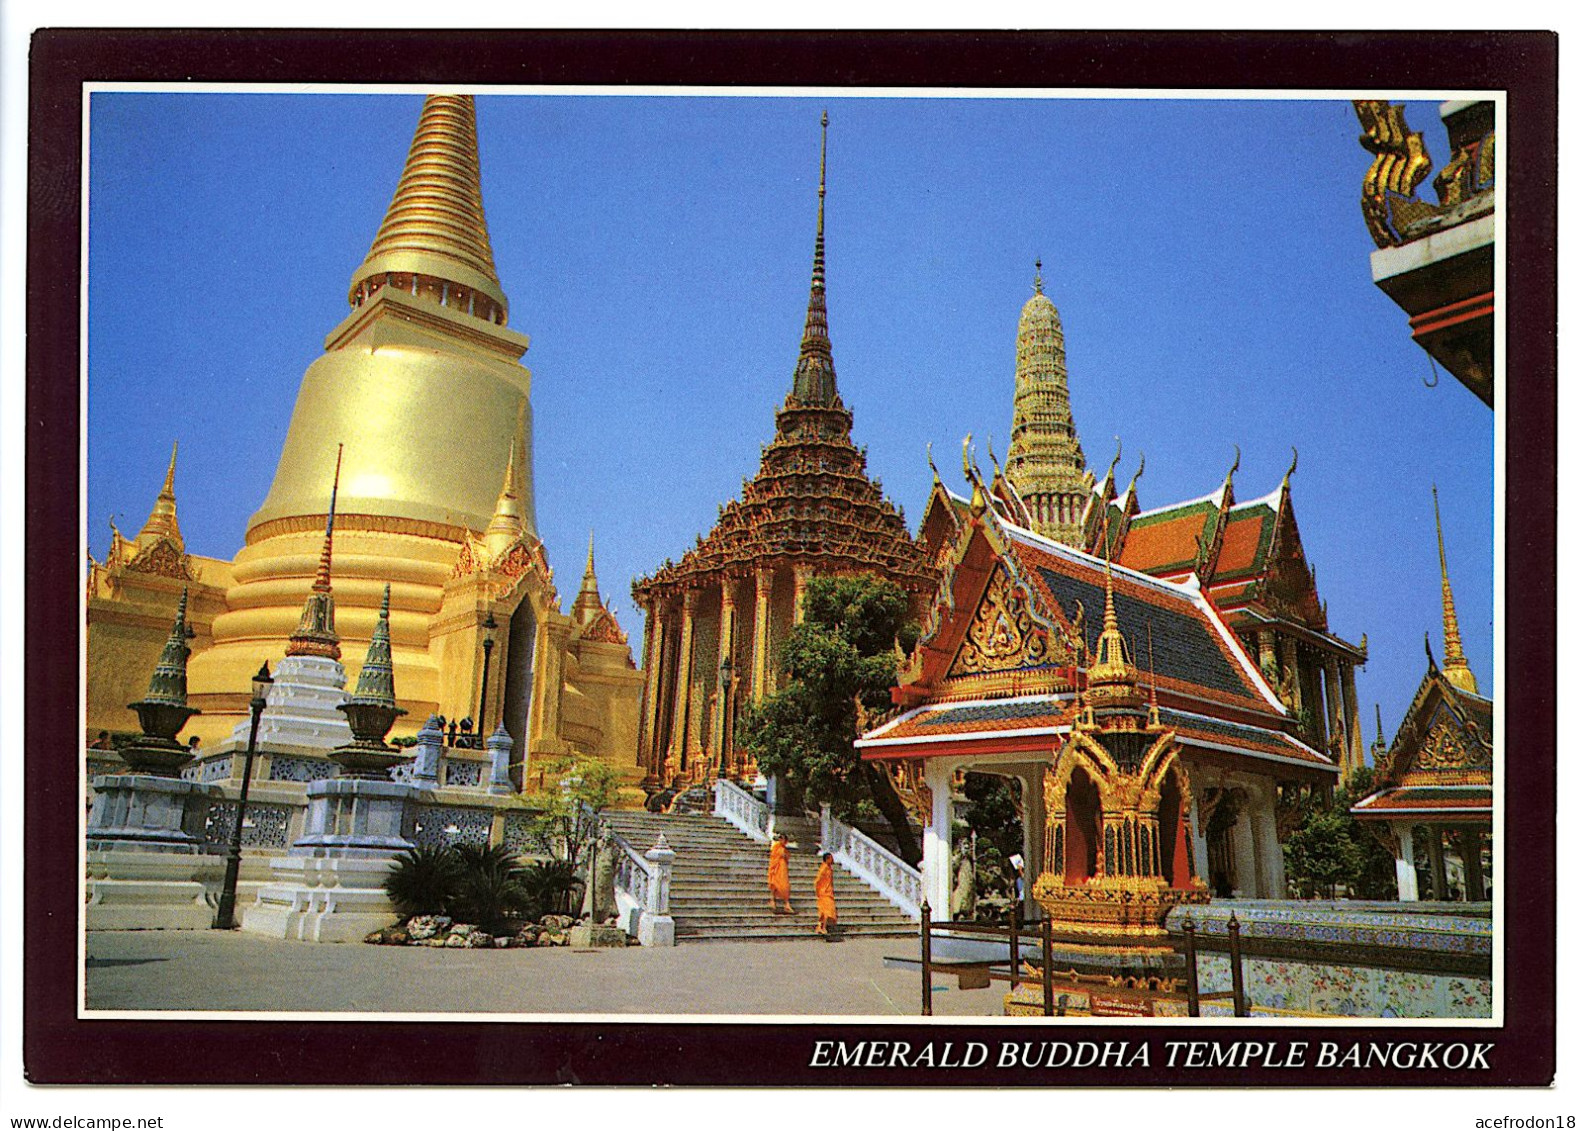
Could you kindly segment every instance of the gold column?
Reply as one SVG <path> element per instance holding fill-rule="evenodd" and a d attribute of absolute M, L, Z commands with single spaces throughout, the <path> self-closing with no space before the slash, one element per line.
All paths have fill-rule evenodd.
<path fill-rule="evenodd" d="M 733 579 L 724 577 L 722 581 L 719 641 L 717 668 L 712 674 L 718 698 L 714 729 L 715 733 L 714 752 L 723 761 L 722 755 L 730 743 L 728 723 L 731 688 L 722 689 L 720 677 L 722 665 L 731 665 L 736 629 L 736 603 Z"/>
<path fill-rule="evenodd" d="M 1297 641 L 1292 637 L 1286 635 L 1281 639 L 1282 667 L 1280 673 L 1280 685 L 1288 681 L 1291 690 L 1284 703 L 1297 715 L 1302 705 L 1301 682 L 1301 674 L 1299 670 L 1298 651 Z"/>
<path fill-rule="evenodd" d="M 807 585 L 813 574 L 811 567 L 801 563 L 794 566 L 793 572 L 794 592 L 793 624 L 798 624 L 803 622 L 805 615 L 805 594 Z"/>
<path fill-rule="evenodd" d="M 661 655 L 663 650 L 665 626 L 659 599 L 651 597 L 646 612 L 644 651 L 645 679 L 641 708 L 638 759 L 646 771 L 645 785 L 659 784 L 658 725 L 661 691 Z"/>
<path fill-rule="evenodd" d="M 1268 628 L 1259 629 L 1257 634 L 1258 644 L 1258 664 L 1265 678 L 1271 673 L 1274 675 L 1279 672 L 1278 661 L 1276 651 L 1276 634 L 1275 630 Z"/>
<path fill-rule="evenodd" d="M 699 592 L 695 588 L 684 592 L 682 620 L 676 666 L 676 684 L 674 697 L 671 751 L 680 772 L 685 769 L 688 750 L 688 737 L 690 726 L 689 712 L 692 677 L 695 626 L 694 622 L 699 602 Z"/>
<path fill-rule="evenodd" d="M 1328 739 L 1330 743 L 1336 738 L 1341 748 L 1340 769 L 1346 773 L 1351 763 L 1351 753 L 1348 740 L 1348 725 L 1344 707 L 1339 661 L 1336 656 L 1329 656 L 1325 663 L 1327 706 Z M 1343 732 L 1335 734 L 1335 729 Z"/>
<path fill-rule="evenodd" d="M 1345 714 L 1346 740 L 1350 754 L 1351 767 L 1357 769 L 1364 766 L 1364 751 L 1360 723 L 1355 678 L 1355 666 L 1351 663 L 1343 668 L 1343 691 Z"/>
<path fill-rule="evenodd" d="M 763 568 L 755 571 L 755 607 L 754 634 L 752 648 L 752 700 L 758 704 L 768 692 L 768 668 L 770 645 L 770 600 L 774 576 L 772 570 Z"/>

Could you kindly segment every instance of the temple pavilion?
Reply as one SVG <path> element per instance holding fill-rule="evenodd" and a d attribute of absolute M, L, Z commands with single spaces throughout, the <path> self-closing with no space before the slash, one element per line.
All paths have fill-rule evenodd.
<path fill-rule="evenodd" d="M 1396 860 L 1399 899 L 1406 901 L 1458 898 L 1474 902 L 1490 898 L 1493 809 L 1493 700 L 1482 695 L 1464 653 L 1448 575 L 1434 488 L 1442 587 L 1444 662 L 1439 668 L 1427 643 L 1428 669 L 1390 746 L 1379 739 L 1374 751 L 1378 787 L 1353 807 L 1352 815 L 1387 831 Z M 1418 876 L 1418 858 L 1426 862 L 1429 885 L 1423 889 Z"/>
<path fill-rule="evenodd" d="M 853 415 L 838 392 L 826 305 L 824 215 L 827 118 L 824 113 L 815 245 L 809 302 L 792 386 L 776 416 L 775 433 L 740 498 L 725 504 L 712 531 L 678 560 L 633 583 L 633 599 L 646 613 L 643 663 L 645 685 L 638 751 L 648 787 L 673 784 L 681 777 L 698 780 L 726 764 L 730 773 L 743 768 L 731 746 L 734 723 L 743 708 L 777 689 L 779 647 L 801 616 L 805 589 L 811 577 L 864 573 L 887 578 L 912 594 L 921 610 L 939 579 L 894 506 L 867 472 L 865 457 L 851 439 Z"/>
<path fill-rule="evenodd" d="M 188 553 L 177 519 L 175 453 L 147 524 L 132 540 L 115 531 L 105 561 L 90 561 L 87 588 L 88 734 L 136 732 L 129 704 L 160 651 L 181 591 L 190 592 L 187 623 L 192 632 L 191 701 L 202 710 L 188 728 L 209 750 L 223 747 L 248 716 L 250 678 L 263 660 L 274 666 L 292 650 L 303 610 L 322 584 L 334 590 L 336 644 L 315 653 L 339 665 L 339 647 L 361 656 L 376 630 L 388 581 L 390 654 L 406 728 L 417 729 L 429 715 L 478 719 L 476 735 L 503 722 L 514 743 L 513 776 L 521 786 L 527 763 L 577 752 L 614 761 L 632 784 L 641 776 L 633 759 L 640 683 L 627 640 L 600 594 L 591 552 L 577 600 L 565 614 L 536 528 L 531 455 L 530 371 L 521 364 L 529 339 L 508 326 L 509 302 L 496 272 L 482 201 L 475 107 L 472 96 L 428 96 L 393 197 L 367 254 L 351 274 L 347 309 L 303 378 L 269 494 L 247 524 L 242 547 L 231 561 Z M 333 483 L 337 488 L 334 574 L 320 568 L 322 532 L 328 554 Z M 331 692 L 340 697 L 347 674 L 337 668 Z"/>
<path fill-rule="evenodd" d="M 1276 818 L 1279 785 L 1323 785 L 1337 778 L 1335 762 L 1300 738 L 1295 720 L 1196 581 L 1165 581 L 1062 544 L 1005 519 L 971 468 L 973 489 L 922 637 L 893 694 L 900 713 L 856 742 L 865 759 L 886 762 L 924 825 L 923 887 L 933 908 L 947 908 L 952 830 L 951 781 L 959 771 L 988 772 L 1020 779 L 1026 860 L 1042 862 L 1028 899 L 1048 902 L 1053 888 L 1162 882 L 1166 889 L 1281 899 L 1286 885 Z M 1158 771 L 1147 784 L 1142 767 Z M 1073 758 L 1058 754 L 1077 744 Z"/>
<path fill-rule="evenodd" d="M 1238 644 L 1295 719 L 1307 744 L 1328 753 L 1344 774 L 1365 764 L 1354 671 L 1367 660 L 1367 639 L 1352 643 L 1334 634 L 1303 548 L 1290 485 L 1298 455 L 1276 488 L 1256 499 L 1238 501 L 1234 484 L 1238 457 L 1219 486 L 1196 498 L 1144 510 L 1137 495 L 1145 459 L 1120 493 L 1116 474 L 1121 448 L 1100 480 L 1086 468 L 1070 405 L 1063 330 L 1057 308 L 1045 291 L 1038 260 L 1033 294 L 1022 310 L 1018 327 L 1013 422 L 1006 466 L 997 466 L 986 491 L 987 503 L 1001 519 L 1059 543 L 1165 581 L 1196 586 L 1231 628 Z M 933 560 L 944 566 L 968 519 L 969 499 L 947 489 L 937 474 L 920 528 L 919 540 Z"/>

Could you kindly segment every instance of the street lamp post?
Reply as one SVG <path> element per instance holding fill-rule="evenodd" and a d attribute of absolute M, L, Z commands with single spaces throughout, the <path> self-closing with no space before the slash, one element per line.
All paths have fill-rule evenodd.
<path fill-rule="evenodd" d="M 253 696 L 250 701 L 251 723 L 237 810 L 228 845 L 226 867 L 216 916 L 212 928 L 228 930 L 235 926 L 236 891 L 242 852 L 242 839 L 258 733 L 261 718 L 273 680 L 268 669 L 268 664 L 264 662 L 252 682 Z"/>
<path fill-rule="evenodd" d="M 720 676 L 722 692 L 720 705 L 721 715 L 721 740 L 719 756 L 720 761 L 718 778 L 728 778 L 728 751 L 731 739 L 731 693 L 734 676 L 733 664 L 730 656 L 724 656 L 720 668 Z"/>
<path fill-rule="evenodd" d="M 481 737 L 487 733 L 486 703 L 491 655 L 495 642 L 492 634 L 498 626 L 493 616 L 493 610 L 487 610 L 487 616 L 482 625 L 484 632 L 483 646 L 484 654 L 479 702 L 477 732 Z"/>

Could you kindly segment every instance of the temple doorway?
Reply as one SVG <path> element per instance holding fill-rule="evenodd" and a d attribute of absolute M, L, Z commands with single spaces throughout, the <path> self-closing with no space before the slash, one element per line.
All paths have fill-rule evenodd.
<path fill-rule="evenodd" d="M 511 774 L 515 788 L 523 789 L 522 764 L 528 748 L 533 706 L 537 632 L 537 620 L 530 600 L 526 596 L 518 605 L 510 620 L 507 642 L 507 662 L 503 688 L 503 712 L 505 725 L 513 740 L 513 759 Z"/>

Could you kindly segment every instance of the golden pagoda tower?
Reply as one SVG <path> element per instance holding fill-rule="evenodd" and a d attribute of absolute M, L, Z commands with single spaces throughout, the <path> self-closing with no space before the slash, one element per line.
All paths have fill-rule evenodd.
<path fill-rule="evenodd" d="M 1018 326 L 1013 422 L 1004 475 L 1036 532 L 1066 545 L 1084 548 L 1086 506 L 1096 481 L 1087 470 L 1070 405 L 1063 330 L 1056 306 L 1044 293 L 1041 264 L 1037 259 L 1033 295 L 1023 307 Z"/>
<path fill-rule="evenodd" d="M 1445 655 L 1442 670 L 1444 677 L 1457 688 L 1475 694 L 1479 694 L 1477 682 L 1464 654 L 1446 562 L 1436 485 L 1432 487 L 1440 566 Z"/>

